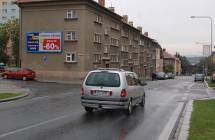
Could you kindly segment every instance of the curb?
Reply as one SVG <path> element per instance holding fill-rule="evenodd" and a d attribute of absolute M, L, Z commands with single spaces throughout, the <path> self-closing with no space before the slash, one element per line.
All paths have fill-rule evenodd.
<path fill-rule="evenodd" d="M 19 96 L 14 97 L 5 99 L 0 99 L 0 103 L 3 102 L 5 102 L 17 100 L 28 96 L 30 93 L 25 93 Z"/>
<path fill-rule="evenodd" d="M 81 86 L 83 82 L 84 81 L 78 82 L 80 81 L 76 82 L 66 81 L 62 81 L 48 80 L 40 80 L 36 79 L 33 81 L 40 83 L 50 83 L 59 84 L 63 84 L 74 85 Z"/>
<path fill-rule="evenodd" d="M 183 105 L 182 109 L 178 117 L 172 130 L 168 138 L 168 140 L 173 140 L 175 137 L 175 135 L 179 126 L 181 118 L 182 118 L 183 114 L 183 113 L 185 110 L 188 103 L 188 101 L 185 101 Z"/>
<path fill-rule="evenodd" d="M 181 117 L 185 108 L 187 101 L 184 102 L 179 104 L 176 109 L 173 113 L 170 119 L 167 123 L 166 126 L 165 126 L 157 140 L 173 140 L 175 138 L 175 134 L 177 130 L 180 120 Z"/>
<path fill-rule="evenodd" d="M 193 109 L 193 104 L 194 100 L 189 100 L 183 113 L 183 115 L 180 119 L 181 124 L 180 125 L 178 128 L 178 133 L 175 139 L 178 140 L 187 140 L 189 135 L 190 121 Z"/>

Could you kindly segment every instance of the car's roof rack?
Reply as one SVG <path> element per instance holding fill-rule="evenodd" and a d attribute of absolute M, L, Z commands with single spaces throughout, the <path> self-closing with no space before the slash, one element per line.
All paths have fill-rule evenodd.
<path fill-rule="evenodd" d="M 119 71 L 125 71 L 125 70 L 117 68 L 99 68 L 96 70 L 106 70 Z"/>

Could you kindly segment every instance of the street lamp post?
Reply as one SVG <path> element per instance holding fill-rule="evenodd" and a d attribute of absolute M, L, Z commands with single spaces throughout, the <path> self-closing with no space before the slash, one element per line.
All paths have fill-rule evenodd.
<path fill-rule="evenodd" d="M 211 49 L 210 45 L 207 44 L 209 43 L 204 43 L 196 42 L 196 44 L 201 44 L 202 46 L 202 57 L 204 58 L 203 65 L 203 70 L 204 74 L 206 74 L 207 76 L 208 66 L 207 57 L 210 56 L 210 49 Z M 206 49 L 205 51 L 205 47 L 208 47 L 209 47 L 208 50 L 207 52 L 207 48 Z"/>
<path fill-rule="evenodd" d="M 213 21 L 212 17 L 208 16 L 192 16 L 189 18 L 194 18 L 192 19 L 196 18 L 209 19 L 211 24 L 211 35 L 210 33 L 211 39 L 210 40 L 211 44 L 209 45 L 211 45 L 210 49 L 211 59 L 211 64 L 213 64 L 213 58 L 212 60 L 213 52 Z"/>

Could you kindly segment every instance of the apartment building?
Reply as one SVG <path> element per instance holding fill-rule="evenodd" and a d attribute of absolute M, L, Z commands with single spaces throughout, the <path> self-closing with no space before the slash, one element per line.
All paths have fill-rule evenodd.
<path fill-rule="evenodd" d="M 170 53 L 166 52 L 165 48 L 163 51 L 163 59 L 164 65 L 163 63 L 164 67 L 164 71 L 167 72 L 172 72 L 176 75 L 181 75 L 182 70 L 181 67 L 181 63 L 180 59 L 175 56 L 171 55 Z M 172 71 L 169 70 L 172 69 Z"/>
<path fill-rule="evenodd" d="M 0 23 L 4 23 L 11 19 L 15 19 L 19 18 L 19 7 L 15 4 L 15 0 L 0 0 Z"/>
<path fill-rule="evenodd" d="M 45 0 L 41 1 L 35 0 L 30 1 L 18 1 L 18 4 L 21 9 L 21 35 L 20 48 L 21 66 L 30 68 L 36 71 L 38 80 L 54 80 L 63 81 L 70 80 L 77 81 L 83 79 L 88 71 L 101 67 L 114 68 L 120 68 L 136 72 L 141 76 L 149 75 L 150 76 L 152 68 L 152 55 L 153 53 L 150 48 L 153 40 L 142 34 L 142 27 L 135 28 L 132 21 L 128 21 L 128 16 L 121 16 L 115 13 L 114 7 L 106 8 L 104 0 L 99 0 L 99 3 L 92 0 L 75 0 L 71 1 L 65 0 Z"/>

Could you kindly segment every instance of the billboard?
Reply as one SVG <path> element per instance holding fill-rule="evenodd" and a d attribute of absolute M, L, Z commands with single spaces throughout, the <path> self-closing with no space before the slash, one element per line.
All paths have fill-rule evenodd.
<path fill-rule="evenodd" d="M 210 56 L 210 48 L 211 50 L 210 45 L 203 45 L 203 56 L 206 57 Z"/>
<path fill-rule="evenodd" d="M 26 42 L 27 52 L 32 53 L 57 53 L 62 52 L 62 32 L 55 32 L 51 33 L 47 32 L 29 32 L 27 33 L 26 34 Z"/>

